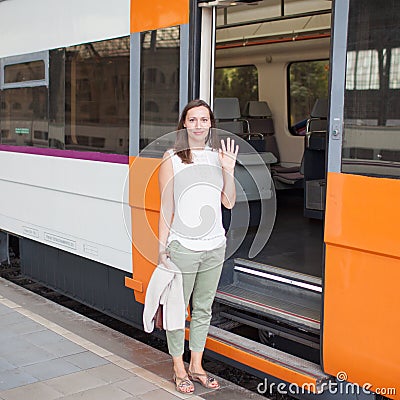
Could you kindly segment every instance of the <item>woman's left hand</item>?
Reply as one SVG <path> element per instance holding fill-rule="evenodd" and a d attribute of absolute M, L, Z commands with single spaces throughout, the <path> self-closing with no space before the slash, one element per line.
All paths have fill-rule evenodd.
<path fill-rule="evenodd" d="M 225 144 L 224 140 L 221 140 L 221 149 L 219 149 L 219 157 L 221 165 L 224 170 L 228 172 L 233 173 L 235 167 L 237 155 L 239 150 L 239 146 L 237 144 L 235 147 L 235 140 L 228 137 Z"/>

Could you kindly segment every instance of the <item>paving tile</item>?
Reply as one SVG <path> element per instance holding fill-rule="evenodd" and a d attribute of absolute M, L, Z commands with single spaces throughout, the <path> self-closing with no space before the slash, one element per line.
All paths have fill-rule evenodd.
<path fill-rule="evenodd" d="M 36 382 L 37 379 L 30 375 L 22 372 L 20 369 L 16 368 L 15 369 L 3 371 L 0 375 L 0 391 L 6 390 L 14 388 Z"/>
<path fill-rule="evenodd" d="M 61 341 L 65 340 L 64 337 L 48 329 L 43 329 L 45 330 L 30 333 L 23 336 L 23 339 L 29 342 L 38 346 L 48 345 L 50 344 L 57 343 Z"/>
<path fill-rule="evenodd" d="M 201 395 L 202 398 L 208 400 L 260 400 L 265 398 L 258 394 L 246 390 L 240 387 L 232 387 L 221 390 L 215 390 Z"/>
<path fill-rule="evenodd" d="M 90 375 L 103 380 L 109 383 L 117 382 L 120 381 L 125 380 L 135 375 L 134 374 L 114 364 L 111 363 L 109 364 L 86 370 L 86 372 Z"/>
<path fill-rule="evenodd" d="M 158 389 L 158 387 L 150 382 L 144 379 L 136 376 L 130 378 L 113 384 L 114 385 L 133 395 L 139 395 L 144 394 L 150 391 Z"/>
<path fill-rule="evenodd" d="M 2 331 L 0 331 L 0 343 L 2 343 L 6 340 L 10 340 L 10 338 L 14 338 L 15 336 L 15 334 L 9 331 L 2 325 Z M 0 316 L 1 319 L 3 319 L 3 316 Z"/>
<path fill-rule="evenodd" d="M 42 382 L 38 382 L 32 384 L 26 385 L 13 389 L 8 390 L 0 393 L 0 398 L 7 400 L 35 399 L 42 400 L 54 400 L 60 398 L 62 394 Z"/>
<path fill-rule="evenodd" d="M 7 329 L 15 335 L 19 335 L 33 332 L 45 330 L 46 328 L 42 326 L 42 325 L 30 320 L 23 316 L 24 320 L 18 321 L 20 322 L 13 323 L 7 326 Z M 8 318 L 5 319 L 8 320 Z"/>
<path fill-rule="evenodd" d="M 16 312 L 12 310 L 12 309 L 2 304 L 0 304 L 0 315 L 5 316 L 3 315 L 8 314 L 14 312 Z"/>
<path fill-rule="evenodd" d="M 138 367 L 128 370 L 134 373 L 141 378 L 142 378 L 160 387 L 169 391 L 174 388 L 173 386 L 172 379 L 166 379 L 149 371 L 148 370 L 141 367 Z"/>
<path fill-rule="evenodd" d="M 138 396 L 138 399 L 143 400 L 174 400 L 181 399 L 182 397 L 168 392 L 162 389 L 158 389 L 154 390 Z M 193 395 L 187 395 L 191 398 L 193 398 Z"/>
<path fill-rule="evenodd" d="M 70 363 L 61 358 L 35 363 L 27 366 L 21 367 L 22 371 L 33 376 L 41 381 L 81 371 L 79 367 Z"/>
<path fill-rule="evenodd" d="M 47 345 L 41 345 L 40 347 L 44 349 L 48 352 L 52 354 L 57 357 L 62 357 L 76 354 L 84 352 L 85 350 L 84 348 L 68 340 L 63 340 L 56 343 L 50 343 Z"/>
<path fill-rule="evenodd" d="M 67 356 L 62 359 L 72 364 L 77 366 L 82 369 L 93 368 L 110 363 L 107 360 L 92 353 L 88 351 L 83 351 L 83 352 Z"/>
<path fill-rule="evenodd" d="M 24 340 L 14 335 L 13 335 L 9 337 L 11 338 L 6 339 L 2 342 L 0 342 L 0 355 L 8 360 L 9 360 L 9 357 L 5 357 L 15 352 L 23 351 L 28 352 L 32 345 Z"/>
<path fill-rule="evenodd" d="M 120 367 L 128 370 L 134 368 L 138 366 L 138 365 L 133 363 L 130 361 L 126 360 L 126 359 L 114 354 L 105 357 L 105 359 L 114 364 Z"/>
<path fill-rule="evenodd" d="M 173 374 L 173 368 L 171 359 L 168 360 L 163 362 L 160 362 L 146 366 L 146 369 L 163 378 L 169 380 L 172 378 Z"/>
<path fill-rule="evenodd" d="M 12 364 L 5 359 L 6 358 L 0 357 L 0 374 L 4 371 L 14 369 L 16 368 L 16 366 Z"/>
<path fill-rule="evenodd" d="M 45 381 L 46 384 L 55 390 L 62 393 L 64 395 L 68 395 L 92 389 L 98 387 L 104 387 L 106 384 L 106 382 L 100 379 L 90 375 L 84 371 L 80 371 L 75 373 L 51 379 Z"/>
<path fill-rule="evenodd" d="M 83 344 L 84 348 L 96 354 L 101 357 L 106 357 L 112 355 L 113 353 L 93 343 L 87 342 L 90 344 Z"/>
<path fill-rule="evenodd" d="M 15 324 L 26 320 L 26 318 L 15 310 L 10 311 L 12 312 L 6 314 L 6 317 L 2 318 L 2 325 L 3 327 Z"/>
<path fill-rule="evenodd" d="M 124 354 L 124 358 L 128 361 L 137 365 L 145 366 L 156 363 L 156 361 L 152 358 L 146 355 L 143 355 L 141 351 L 135 350 Z"/>
<path fill-rule="evenodd" d="M 23 349 L 20 349 L 14 352 L 7 354 L 6 357 L 9 362 L 19 367 L 35 364 L 41 362 L 50 360 L 56 358 L 50 353 L 49 353 L 43 349 L 33 345 L 31 345 L 27 350 Z"/>
<path fill-rule="evenodd" d="M 117 387 L 109 385 L 96 388 L 87 390 L 73 394 L 63 397 L 63 400 L 111 400 L 109 399 L 116 400 L 125 400 L 131 397 L 131 394 L 128 393 Z"/>

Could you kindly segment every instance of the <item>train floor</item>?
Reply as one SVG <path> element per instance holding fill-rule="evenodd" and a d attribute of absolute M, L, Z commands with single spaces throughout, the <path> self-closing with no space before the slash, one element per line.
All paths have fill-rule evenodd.
<path fill-rule="evenodd" d="M 277 191 L 277 210 L 275 223 L 270 237 L 267 243 L 261 251 L 252 261 L 258 262 L 318 277 L 322 277 L 323 245 L 323 221 L 318 219 L 312 219 L 308 218 L 303 215 L 303 189 L 289 189 Z M 234 258 L 247 258 L 247 252 L 251 245 L 255 233 L 250 230 L 243 244 L 235 254 Z"/>
<path fill-rule="evenodd" d="M 195 382 L 195 395 L 181 395 L 176 392 L 172 379 L 172 368 L 170 356 L 162 352 L 55 303 L 8 281 L 0 277 L 0 316 L 1 320 L 0 341 L 0 400 L 12 400 L 28 398 L 45 400 L 62 399 L 97 399 L 121 399 L 164 400 L 188 398 L 195 399 L 259 399 L 264 398 L 220 378 L 221 390 L 207 390 Z"/>

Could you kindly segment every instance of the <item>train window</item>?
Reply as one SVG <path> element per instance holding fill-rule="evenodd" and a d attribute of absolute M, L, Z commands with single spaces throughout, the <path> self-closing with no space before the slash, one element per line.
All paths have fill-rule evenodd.
<path fill-rule="evenodd" d="M 288 113 L 289 119 L 288 126 L 292 128 L 291 133 L 296 135 L 305 133 L 305 121 L 309 116 L 317 98 L 328 98 L 329 68 L 329 60 L 319 60 L 317 61 L 304 61 L 290 63 L 288 69 L 288 77 L 289 99 L 288 104 L 289 108 Z"/>
<path fill-rule="evenodd" d="M 179 79 L 180 51 L 180 27 L 176 26 L 152 31 L 148 31 L 141 33 L 141 73 L 140 100 L 141 104 L 140 109 L 140 150 L 144 148 L 150 143 L 164 134 L 175 130 L 178 122 L 179 112 L 175 105 L 179 100 Z"/>
<path fill-rule="evenodd" d="M 375 176 L 400 177 L 400 40 L 397 33 L 398 29 L 398 22 L 396 16 L 400 11 L 400 2 L 390 2 L 391 12 L 387 7 L 383 9 L 377 3 L 372 0 L 363 1 L 359 0 L 352 0 L 350 3 L 348 33 L 346 77 L 344 104 L 344 131 L 342 155 L 342 172 Z"/>
<path fill-rule="evenodd" d="M 127 155 L 129 150 L 129 75 L 130 43 L 129 36 L 110 40 L 90 43 L 65 48 L 65 148 L 73 150 L 92 151 Z M 56 78 L 54 78 L 54 90 L 63 90 L 57 89 Z M 55 103 L 53 107 L 62 112 Z"/>
<path fill-rule="evenodd" d="M 258 73 L 257 68 L 253 65 L 246 66 L 239 66 L 233 67 L 215 68 L 214 89 L 215 97 L 238 97 L 242 111 L 247 101 L 257 100 L 259 99 L 258 92 Z"/>
<path fill-rule="evenodd" d="M 43 60 L 34 61 L 22 63 L 7 65 L 4 68 L 4 84 L 32 81 L 45 80 L 45 64 Z"/>
<path fill-rule="evenodd" d="M 42 51 L 40 52 L 30 53 L 21 55 L 6 57 L 0 60 L 0 89 L 2 90 L 26 87 L 48 86 L 49 82 L 48 66 L 49 62 L 49 51 Z"/>
<path fill-rule="evenodd" d="M 48 147 L 47 134 L 48 136 L 48 88 L 45 86 L 37 86 L 35 87 L 22 87 L 3 90 L 1 94 L 2 100 L 7 107 L 0 109 L 0 117 L 1 131 L 8 133 L 1 135 L 0 144 L 23 146 L 29 146 Z"/>

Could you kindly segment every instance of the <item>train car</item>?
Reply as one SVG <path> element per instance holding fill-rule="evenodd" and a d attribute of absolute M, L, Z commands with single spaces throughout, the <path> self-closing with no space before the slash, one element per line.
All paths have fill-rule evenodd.
<path fill-rule="evenodd" d="M 397 343 L 400 322 L 397 283 L 400 279 L 400 212 L 400 42 L 399 3 L 394 0 L 379 2 L 371 0 L 174 0 L 134 0 L 97 1 L 0 0 L 0 255 L 6 260 L 9 237 L 18 238 L 23 274 L 140 329 L 146 288 L 157 261 L 157 234 L 160 203 L 157 175 L 162 153 L 172 141 L 180 112 L 189 99 L 202 98 L 213 106 L 220 135 L 234 135 L 241 148 L 235 173 L 239 201 L 232 211 L 223 210 L 229 251 L 218 288 L 206 350 L 209 356 L 239 367 L 260 377 L 259 392 L 269 395 L 271 391 L 303 398 L 316 395 L 323 397 L 400 396 L 400 353 Z"/>

